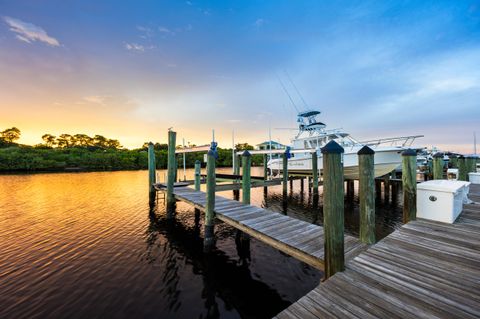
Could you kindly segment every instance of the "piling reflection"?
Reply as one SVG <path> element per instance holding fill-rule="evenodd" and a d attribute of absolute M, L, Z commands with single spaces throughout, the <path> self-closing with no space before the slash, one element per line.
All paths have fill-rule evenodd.
<path fill-rule="evenodd" d="M 168 301 L 168 311 L 175 313 L 180 307 L 179 300 L 182 300 L 182 290 L 178 288 L 181 280 L 178 260 L 179 254 L 186 258 L 192 265 L 192 273 L 202 276 L 203 287 L 200 296 L 203 301 L 204 311 L 196 317 L 211 318 L 221 318 L 219 307 L 220 303 L 229 309 L 234 309 L 244 316 L 263 317 L 268 318 L 273 316 L 282 308 L 287 306 L 289 302 L 283 299 L 276 291 L 260 281 L 254 279 L 249 269 L 251 259 L 250 244 L 250 239 L 248 235 L 239 231 L 235 231 L 235 241 L 238 260 L 231 259 L 222 250 L 214 248 L 209 254 L 203 254 L 203 240 L 199 231 L 201 227 L 197 217 L 192 228 L 183 220 L 168 220 L 161 215 L 165 212 L 151 210 L 150 215 L 150 224 L 147 230 L 148 234 L 146 243 L 147 254 L 150 262 L 160 258 L 164 259 L 165 269 L 161 269 L 162 287 L 160 291 L 162 298 Z M 263 298 L 272 301 L 271 305 L 281 305 L 278 310 L 265 309 Z M 159 241 L 159 236 L 164 236 L 166 241 Z M 161 249 L 151 248 L 160 245 Z M 229 229 L 228 236 L 232 235 Z"/>

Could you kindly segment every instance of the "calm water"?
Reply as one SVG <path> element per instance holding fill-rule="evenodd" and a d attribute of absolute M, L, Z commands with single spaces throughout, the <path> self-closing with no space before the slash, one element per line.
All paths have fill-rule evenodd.
<path fill-rule="evenodd" d="M 183 203 L 178 203 L 176 221 L 166 222 L 163 204 L 151 211 L 148 206 L 147 171 L 18 175 L 0 175 L 0 318 L 257 318 L 270 318 L 318 285 L 322 273 L 253 239 L 249 248 L 236 246 L 236 230 L 223 224 L 217 224 L 217 249 L 209 255 L 203 254 L 202 247 L 203 228 L 202 221 L 196 223 L 193 208 Z M 263 188 L 252 189 L 252 203 L 318 224 L 323 221 L 321 203 L 314 203 L 306 188 L 302 195 L 296 180 L 294 191 L 289 195 L 287 205 L 283 203 L 280 186 L 270 188 L 265 196 Z M 377 237 L 383 237 L 401 224 L 401 207 L 382 200 L 377 203 Z M 346 232 L 358 235 L 358 205 L 355 199 L 346 203 Z M 219 194 L 232 199 L 232 192 L 224 192 Z M 165 174 L 159 170 L 159 178 Z M 189 169 L 187 178 L 193 174 Z M 259 170 L 253 174 L 262 175 Z"/>

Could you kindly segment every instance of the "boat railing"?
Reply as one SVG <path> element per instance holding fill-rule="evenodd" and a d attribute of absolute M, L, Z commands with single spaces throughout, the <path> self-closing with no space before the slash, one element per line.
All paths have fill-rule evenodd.
<path fill-rule="evenodd" d="M 415 139 L 420 138 L 425 136 L 423 135 L 414 135 L 410 136 L 394 137 L 388 138 L 384 138 L 366 141 L 362 141 L 358 143 L 370 146 L 375 146 L 383 144 L 389 144 L 392 146 L 403 146 L 401 147 L 411 146 L 415 140 Z"/>

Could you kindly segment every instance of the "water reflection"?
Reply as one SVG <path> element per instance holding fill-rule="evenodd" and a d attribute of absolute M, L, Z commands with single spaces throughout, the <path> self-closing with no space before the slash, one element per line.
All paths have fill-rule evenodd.
<path fill-rule="evenodd" d="M 235 240 L 235 245 L 239 260 L 233 260 L 223 251 L 219 249 L 214 249 L 208 254 L 203 254 L 203 241 L 198 231 L 201 225 L 197 221 L 192 228 L 182 220 L 169 220 L 163 217 L 164 211 L 150 211 L 150 224 L 148 228 L 147 245 L 147 254 L 152 261 L 158 258 L 165 260 L 166 268 L 161 270 L 162 286 L 160 292 L 168 302 L 168 311 L 175 312 L 181 307 L 182 293 L 178 286 L 181 279 L 177 258 L 177 254 L 183 255 L 192 265 L 192 272 L 202 277 L 203 286 L 199 296 L 203 301 L 203 310 L 199 318 L 219 318 L 221 314 L 219 303 L 228 309 L 234 309 L 239 312 L 240 316 L 255 317 L 270 317 L 276 314 L 262 305 L 262 297 L 270 301 L 272 305 L 277 305 L 278 309 L 285 307 L 289 304 L 277 291 L 261 281 L 253 278 L 249 266 L 251 258 L 250 251 L 250 238 L 244 233 L 236 231 Z M 222 233 L 233 231 L 224 225 L 217 225 Z M 166 241 L 158 241 L 159 234 L 165 236 Z M 162 247 L 159 249 L 152 249 L 152 247 Z"/>
<path fill-rule="evenodd" d="M 203 254 L 203 216 L 191 206 L 178 202 L 175 219 L 167 220 L 163 203 L 151 208 L 147 205 L 149 198 L 145 187 L 148 176 L 146 171 L 96 173 L 19 175 L 0 176 L 0 318 L 42 318 L 46 317 L 85 318 L 113 317 L 120 318 L 193 318 L 226 317 L 270 318 L 318 285 L 322 273 L 253 239 L 247 240 L 234 229 L 222 223 L 216 225 L 216 248 L 208 255 Z M 260 206 L 320 225 L 323 221 L 322 197 L 313 193 L 310 187 L 295 181 L 285 200 L 281 186 L 252 189 L 251 198 L 253 205 Z M 386 201 L 381 192 L 377 202 L 377 238 L 383 237 L 401 224 L 401 191 L 395 197 L 392 185 L 391 201 Z M 353 200 L 346 204 L 346 233 L 358 234 L 358 200 L 355 189 Z M 219 196 L 241 199 L 241 191 L 235 192 L 219 192 Z M 262 169 L 253 168 L 252 175 L 261 175 Z M 187 170 L 187 179 L 193 178 L 193 170 Z"/>

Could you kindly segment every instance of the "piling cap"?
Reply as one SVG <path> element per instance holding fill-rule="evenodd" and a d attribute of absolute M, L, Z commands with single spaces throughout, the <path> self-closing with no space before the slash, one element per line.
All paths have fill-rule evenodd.
<path fill-rule="evenodd" d="M 196 164 L 201 164 L 201 161 L 200 160 L 196 160 L 195 163 Z"/>
<path fill-rule="evenodd" d="M 408 148 L 410 149 L 407 149 L 402 152 L 402 156 L 416 156 L 417 154 L 415 150 Z"/>
<path fill-rule="evenodd" d="M 338 143 L 333 140 L 332 140 L 320 149 L 323 154 L 339 154 L 344 153 L 344 149 Z"/>
<path fill-rule="evenodd" d="M 442 153 L 438 152 L 434 154 L 433 157 L 434 158 L 442 158 L 443 160 L 443 156 Z"/>
<path fill-rule="evenodd" d="M 247 157 L 251 156 L 251 153 L 247 150 L 245 150 L 242 155 L 243 156 Z"/>
<path fill-rule="evenodd" d="M 371 155 L 375 154 L 375 151 L 368 146 L 366 145 L 362 147 L 357 153 L 359 155 Z"/>

